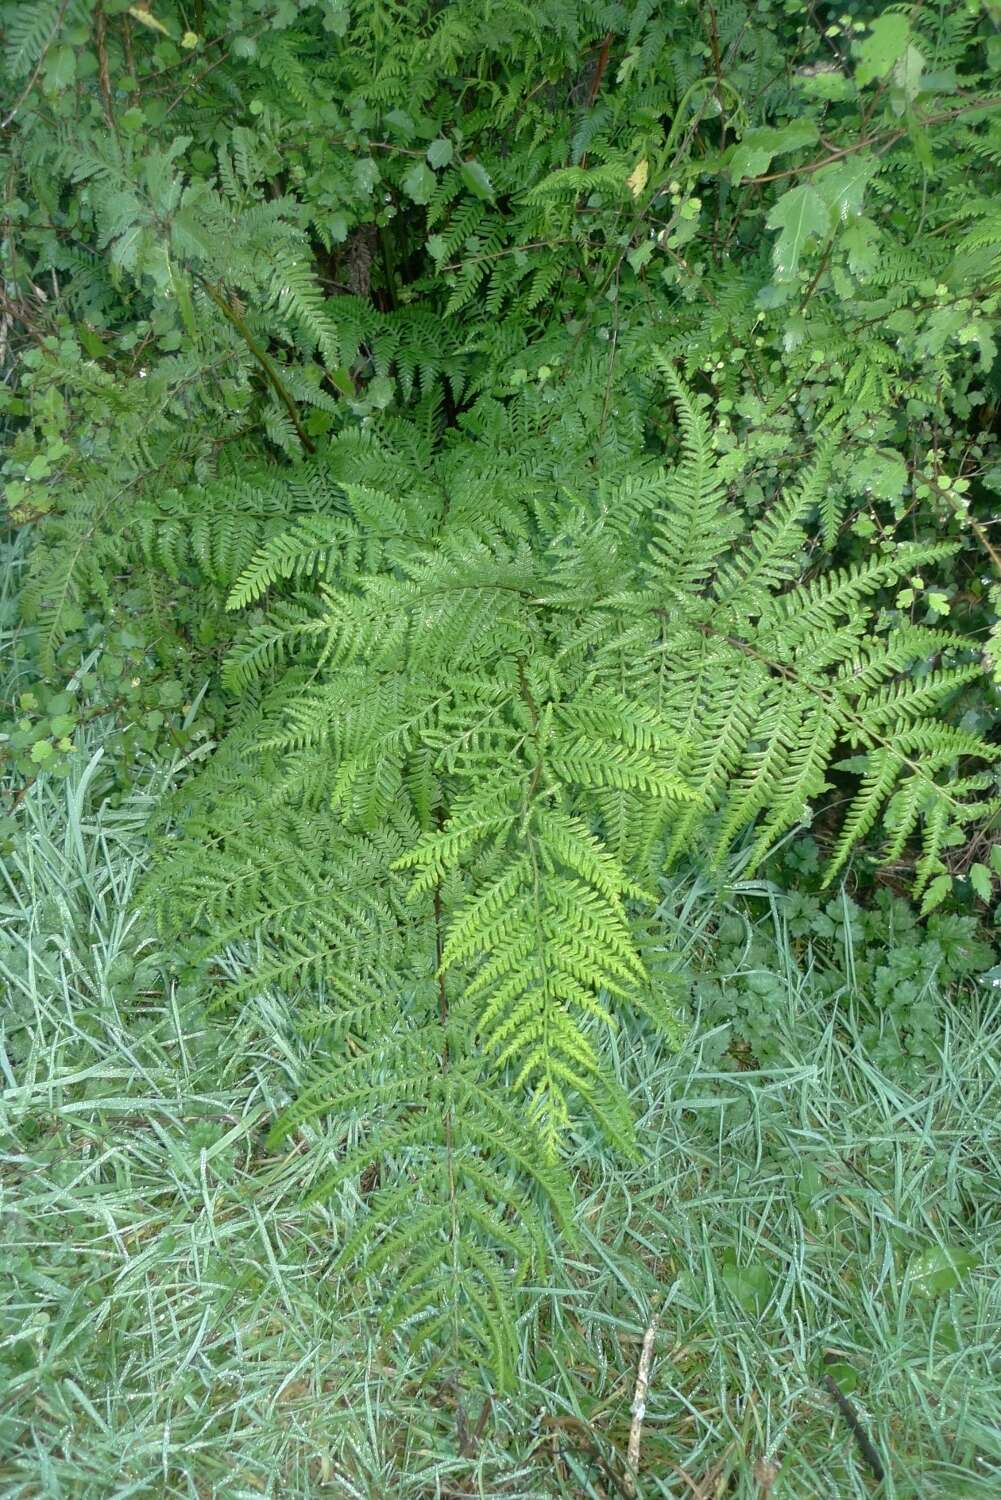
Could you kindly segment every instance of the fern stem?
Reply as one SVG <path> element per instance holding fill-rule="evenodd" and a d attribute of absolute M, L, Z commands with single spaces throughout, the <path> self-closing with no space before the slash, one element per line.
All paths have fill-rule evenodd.
<path fill-rule="evenodd" d="M 378 231 L 380 249 L 386 283 L 386 291 L 391 310 L 396 311 L 398 305 L 396 293 L 395 273 L 392 258 L 391 248 L 387 231 L 385 225 L 380 225 Z"/>
<path fill-rule="evenodd" d="M 435 954 L 438 982 L 439 1018 L 443 1033 L 441 1057 L 441 1074 L 446 1077 L 450 1068 L 450 1056 L 447 1030 L 448 1006 L 444 960 L 444 913 L 441 882 L 439 880 L 434 893 Z M 451 1227 L 450 1234 L 452 1249 L 454 1275 L 459 1275 L 458 1239 L 459 1229 L 456 1208 L 453 1125 L 451 1100 L 447 1094 L 443 1124 Z M 437 814 L 439 832 L 444 824 L 444 815 L 439 807 Z"/>
<path fill-rule="evenodd" d="M 281 378 L 273 362 L 257 342 L 242 315 L 223 292 L 200 275 L 199 280 L 206 293 L 240 335 L 259 364 L 269 383 L 286 408 L 301 443 L 308 453 L 315 454 L 316 446 L 305 430 L 298 407 L 291 393 Z"/>
<path fill-rule="evenodd" d="M 749 658 L 756 661 L 789 681 L 801 686 L 806 684 L 814 694 L 855 730 L 861 743 L 871 748 L 894 750 L 893 740 L 877 733 L 867 727 L 863 719 L 857 714 L 835 693 L 825 691 L 815 682 L 806 683 L 791 665 L 779 662 L 755 650 L 750 643 L 729 635 L 720 635 L 708 625 L 699 625 L 698 630 L 708 638 L 719 638 Z M 904 753 L 899 755 L 901 763 L 931 786 L 938 785 L 920 763 Z M 956 807 L 962 804 L 940 788 L 947 799 Z"/>

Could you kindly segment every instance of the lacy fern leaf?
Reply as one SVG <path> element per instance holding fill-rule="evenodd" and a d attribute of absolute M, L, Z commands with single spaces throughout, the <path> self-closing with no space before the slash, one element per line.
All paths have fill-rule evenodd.
<path fill-rule="evenodd" d="M 708 408 L 661 358 L 657 365 L 678 410 L 680 454 L 673 471 L 656 470 L 623 438 L 622 472 L 598 476 L 588 425 L 567 426 L 562 403 L 481 401 L 465 424 L 476 432 L 429 447 L 420 427 L 394 421 L 374 443 L 334 443 L 288 482 L 311 506 L 261 542 L 231 585 L 230 609 L 258 607 L 229 658 L 228 682 L 255 695 L 211 765 L 183 794 L 190 837 L 167 857 L 151 895 L 168 920 L 202 924 L 208 945 L 248 945 L 262 954 L 233 995 L 276 984 L 293 996 L 321 985 L 329 998 L 331 1038 L 353 1027 L 354 1046 L 334 1045 L 276 1130 L 365 1107 L 367 1142 L 328 1170 L 322 1192 L 336 1197 L 374 1161 L 386 1175 L 340 1257 L 362 1271 L 393 1265 L 399 1279 L 389 1318 L 420 1342 L 445 1336 L 481 1348 L 504 1380 L 513 1357 L 511 1288 L 539 1262 L 542 1215 L 559 1199 L 561 1142 L 582 1113 L 623 1152 L 632 1149 L 630 1109 L 608 1058 L 607 1035 L 628 1006 L 672 1036 L 672 1008 L 648 963 L 648 926 L 660 871 L 682 857 L 719 865 L 736 840 L 748 840 L 752 866 L 825 795 L 842 752 L 861 781 L 830 863 L 833 875 L 884 814 L 892 851 L 920 838 L 919 884 L 935 880 L 950 830 L 963 824 L 994 752 L 975 735 L 936 721 L 940 706 L 979 670 L 948 632 L 885 624 L 872 599 L 917 565 L 932 566 L 949 548 L 905 548 L 804 582 L 809 522 L 827 483 L 832 440 L 753 527 L 741 529 L 708 422 Z M 400 1222 L 402 1173 L 419 1205 Z"/>

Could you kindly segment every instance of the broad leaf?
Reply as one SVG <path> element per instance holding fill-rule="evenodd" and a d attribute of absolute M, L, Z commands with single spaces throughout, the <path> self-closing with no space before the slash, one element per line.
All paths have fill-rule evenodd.
<path fill-rule="evenodd" d="M 403 187 L 410 198 L 419 205 L 425 205 L 429 202 L 437 184 L 437 179 L 423 161 L 418 161 L 403 180 Z"/>
<path fill-rule="evenodd" d="M 879 264 L 878 234 L 875 224 L 867 217 L 860 217 L 849 223 L 840 239 L 840 244 L 846 253 L 849 271 L 856 277 L 864 278 L 872 274 Z"/>
<path fill-rule="evenodd" d="M 856 218 L 861 214 L 866 186 L 879 164 L 870 153 L 861 153 L 856 156 L 820 171 L 814 176 L 814 185 L 824 200 L 840 220 L 845 221 Z"/>
<path fill-rule="evenodd" d="M 830 224 L 830 210 L 816 189 L 810 185 L 804 184 L 788 190 L 774 205 L 767 219 L 768 228 L 781 230 L 773 250 L 776 281 L 781 283 L 794 282 L 797 277 L 803 249 L 811 239 L 823 237 L 828 231 Z"/>
<path fill-rule="evenodd" d="M 893 80 L 895 85 L 904 97 L 895 112 L 903 113 L 906 106 L 911 104 L 922 90 L 925 59 L 922 53 L 912 45 L 908 45 L 895 64 L 893 71 Z"/>
<path fill-rule="evenodd" d="M 467 189 L 483 200 L 492 202 L 494 198 L 494 190 L 490 177 L 482 165 L 473 158 L 459 163 L 459 171 L 463 182 Z"/>
<path fill-rule="evenodd" d="M 447 166 L 451 162 L 453 155 L 452 142 L 445 138 L 439 138 L 432 141 L 427 150 L 427 160 L 431 167 L 437 169 Z"/>
<path fill-rule="evenodd" d="M 773 157 L 813 144 L 818 138 L 817 128 L 811 120 L 793 121 L 781 128 L 759 128 L 745 132 L 739 144 L 734 147 L 729 163 L 730 178 L 735 182 L 767 172 Z"/>
<path fill-rule="evenodd" d="M 885 77 L 907 48 L 910 32 L 907 18 L 900 13 L 892 12 L 881 16 L 873 22 L 869 36 L 860 44 L 856 80 L 860 86 L 864 86 L 876 79 Z"/>
<path fill-rule="evenodd" d="M 935 1298 L 959 1286 L 967 1274 L 978 1265 L 978 1257 L 971 1252 L 958 1250 L 946 1246 L 934 1245 L 912 1257 L 908 1266 L 912 1289 L 917 1294 L 926 1298 Z"/>

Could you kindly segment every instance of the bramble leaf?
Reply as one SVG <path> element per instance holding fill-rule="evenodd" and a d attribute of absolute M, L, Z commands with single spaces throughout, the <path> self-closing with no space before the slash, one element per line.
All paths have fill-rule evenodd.
<path fill-rule="evenodd" d="M 780 232 L 773 248 L 775 279 L 778 283 L 795 282 L 799 272 L 801 256 L 808 243 L 827 234 L 830 226 L 830 210 L 816 189 L 809 184 L 802 184 L 787 191 L 774 205 L 767 219 L 767 226 Z"/>
<path fill-rule="evenodd" d="M 856 81 L 863 87 L 876 79 L 885 77 L 907 48 L 910 32 L 910 28 L 906 16 L 898 12 L 889 12 L 873 20 L 869 35 L 859 44 L 858 51 L 859 60 L 856 70 Z"/>

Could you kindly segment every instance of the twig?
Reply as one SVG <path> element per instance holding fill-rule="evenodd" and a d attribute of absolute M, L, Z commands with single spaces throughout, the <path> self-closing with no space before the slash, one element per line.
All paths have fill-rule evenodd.
<path fill-rule="evenodd" d="M 996 571 L 1001 575 L 1001 555 L 992 543 L 981 523 L 969 513 L 950 491 L 941 489 L 933 477 L 915 470 L 913 477 L 926 483 L 936 498 L 950 505 L 962 524 L 967 525 L 989 557 Z"/>
<path fill-rule="evenodd" d="M 122 17 L 122 43 L 127 75 L 134 81 L 136 80 L 136 73 L 130 21 L 127 12 Z M 134 106 L 137 96 L 136 89 L 132 89 L 129 95 L 129 104 Z"/>
<path fill-rule="evenodd" d="M 602 1451 L 597 1435 L 586 1420 L 566 1415 L 562 1416 L 544 1415 L 541 1419 L 540 1426 L 552 1431 L 558 1442 L 559 1433 L 563 1432 L 573 1437 L 578 1448 L 587 1454 L 603 1471 L 605 1477 L 626 1500 L 633 1500 L 633 1492 L 627 1489 L 627 1479 L 611 1464 Z M 558 1446 L 556 1452 L 557 1457 L 563 1456 Z"/>
<path fill-rule="evenodd" d="M 824 1373 L 823 1383 L 853 1434 L 861 1454 L 876 1480 L 881 1481 L 886 1477 L 881 1457 L 862 1426 L 853 1406 L 830 1374 Z"/>
<path fill-rule="evenodd" d="M 748 178 L 742 185 L 758 185 L 790 177 L 818 171 L 848 156 L 871 147 L 882 153 L 888 150 L 909 133 L 909 127 L 902 127 L 880 135 L 876 134 L 862 138 L 845 146 L 836 148 L 827 156 L 805 164 Z M 927 116 L 919 121 L 922 126 L 949 122 L 971 112 L 981 112 L 1001 108 L 1001 100 L 993 98 L 972 101 L 958 108 Z"/>
<path fill-rule="evenodd" d="M 191 78 L 184 85 L 165 111 L 164 119 L 172 113 L 191 89 L 198 87 L 210 73 L 227 61 L 230 54 L 229 49 L 225 49 L 217 59 L 206 66 L 202 71 Z M 269 21 L 247 34 L 249 40 L 256 40 L 271 25 Z M 223 36 L 207 41 L 202 50 L 207 51 L 208 47 L 213 46 L 224 40 Z M 192 51 L 189 61 L 200 55 Z"/>
<path fill-rule="evenodd" d="M 724 1451 L 722 1456 L 705 1474 L 700 1480 L 696 1480 L 684 1469 L 672 1463 L 672 1471 L 683 1479 L 688 1486 L 692 1500 L 716 1500 L 721 1493 L 721 1484 L 727 1472 L 729 1459 L 735 1445 L 731 1442 Z"/>
<path fill-rule="evenodd" d="M 709 31 L 709 44 L 717 86 L 717 97 L 720 109 L 721 123 L 721 147 L 725 144 L 726 120 L 724 97 L 724 84 L 722 59 L 720 49 L 717 14 L 713 0 L 708 0 L 708 7 L 710 24 Z"/>
<path fill-rule="evenodd" d="M 628 1439 L 625 1487 L 628 1495 L 632 1497 L 636 1495 L 636 1482 L 639 1470 L 642 1430 L 646 1412 L 646 1401 L 648 1392 L 657 1326 L 657 1320 L 654 1316 L 645 1332 L 639 1360 L 632 1410 L 632 1420 Z"/>
<path fill-rule="evenodd" d="M 816 271 L 801 301 L 799 311 L 802 315 L 811 300 L 830 262 L 836 237 L 833 233 L 828 240 Z"/>

